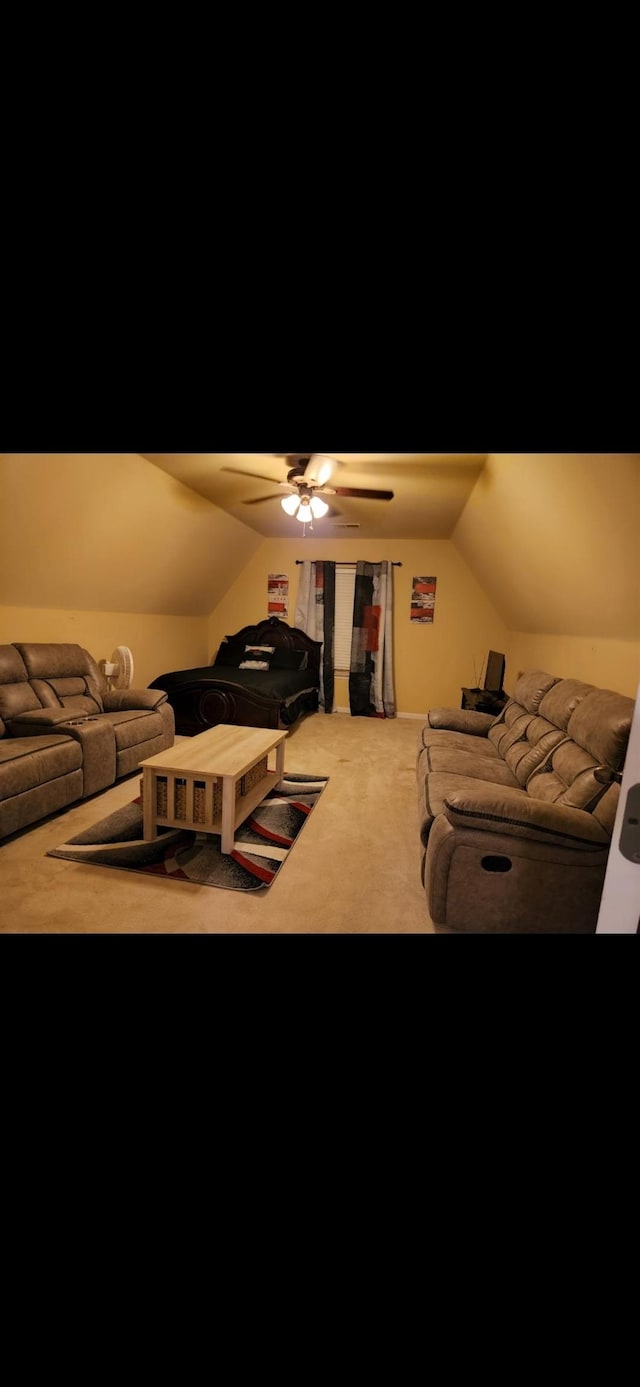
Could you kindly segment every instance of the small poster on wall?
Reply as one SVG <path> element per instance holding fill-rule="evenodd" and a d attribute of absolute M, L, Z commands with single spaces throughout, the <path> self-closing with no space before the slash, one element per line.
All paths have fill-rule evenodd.
<path fill-rule="evenodd" d="M 410 622 L 422 624 L 433 623 L 437 580 L 435 576 L 419 576 L 413 578 L 412 585 L 410 616 Z"/>
<path fill-rule="evenodd" d="M 268 574 L 268 615 L 277 617 L 286 621 L 288 617 L 288 597 L 289 585 L 288 574 Z"/>

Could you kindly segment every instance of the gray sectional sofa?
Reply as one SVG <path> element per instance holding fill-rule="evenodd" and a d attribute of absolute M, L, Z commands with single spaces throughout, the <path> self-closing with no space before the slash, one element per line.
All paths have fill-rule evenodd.
<path fill-rule="evenodd" d="M 521 675 L 508 702 L 498 716 L 454 709 L 432 709 L 418 739 L 417 772 L 423 883 L 433 924 L 465 932 L 589 933 L 595 930 L 619 794 L 619 785 L 634 709 L 633 699 L 574 679 L 563 679 L 535 669 Z"/>
<path fill-rule="evenodd" d="M 137 768 L 140 760 L 174 745 L 174 713 L 163 690 L 108 690 L 106 681 L 93 657 L 79 645 L 68 643 L 17 643 L 0 646 L 0 839 L 48 814 L 106 788 Z"/>

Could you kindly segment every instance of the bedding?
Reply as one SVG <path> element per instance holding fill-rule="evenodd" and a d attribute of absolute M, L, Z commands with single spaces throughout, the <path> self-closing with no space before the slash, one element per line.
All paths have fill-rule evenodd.
<path fill-rule="evenodd" d="M 317 711 L 321 645 L 296 628 L 291 628 L 278 618 L 272 617 L 229 636 L 222 642 L 211 665 L 187 670 L 171 671 L 155 679 L 149 688 L 164 690 L 175 714 L 176 732 L 180 735 L 194 735 L 220 723 L 247 726 L 282 728 L 292 726 L 304 713 Z"/>

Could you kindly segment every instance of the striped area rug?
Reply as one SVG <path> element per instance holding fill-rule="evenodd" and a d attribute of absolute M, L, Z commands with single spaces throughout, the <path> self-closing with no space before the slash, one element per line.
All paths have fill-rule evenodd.
<path fill-rule="evenodd" d="M 161 829 L 155 841 L 145 841 L 142 836 L 142 810 L 139 798 L 46 854 L 87 865 L 106 866 L 231 890 L 247 891 L 265 889 L 273 882 L 328 782 L 328 778 L 285 773 L 285 778 L 236 830 L 233 853 L 221 855 L 219 836 L 182 830 Z"/>

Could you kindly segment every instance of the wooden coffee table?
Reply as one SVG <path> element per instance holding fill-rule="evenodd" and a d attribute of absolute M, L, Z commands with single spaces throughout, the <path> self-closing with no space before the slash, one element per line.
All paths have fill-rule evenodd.
<path fill-rule="evenodd" d="M 221 852 L 228 855 L 233 851 L 235 829 L 282 779 L 284 772 L 284 743 L 288 732 L 221 724 L 140 762 L 143 775 L 143 835 L 145 840 L 155 839 L 159 827 L 171 827 L 221 835 Z M 275 770 L 268 770 L 268 753 L 276 749 Z"/>

